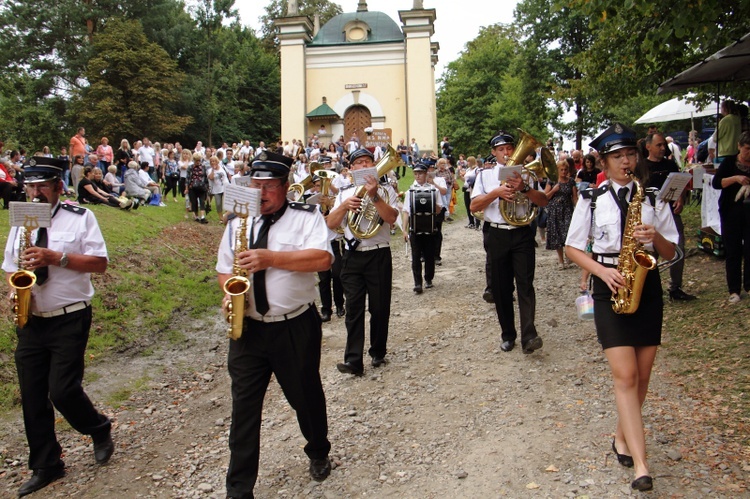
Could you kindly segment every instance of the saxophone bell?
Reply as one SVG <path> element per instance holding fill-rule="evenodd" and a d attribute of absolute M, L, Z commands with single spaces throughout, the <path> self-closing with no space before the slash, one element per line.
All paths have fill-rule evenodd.
<path fill-rule="evenodd" d="M 227 337 L 231 339 L 236 340 L 241 337 L 243 330 L 243 325 L 246 300 L 246 296 L 251 284 L 247 276 L 247 270 L 239 267 L 239 254 L 248 249 L 247 230 L 247 215 L 240 217 L 240 221 L 235 238 L 234 254 L 233 275 L 224 282 L 223 290 L 230 298 L 226 311 L 226 319 L 229 324 L 227 332 Z"/>

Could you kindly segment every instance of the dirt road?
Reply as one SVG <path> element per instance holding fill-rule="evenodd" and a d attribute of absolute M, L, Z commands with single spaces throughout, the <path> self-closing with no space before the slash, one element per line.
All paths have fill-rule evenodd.
<path fill-rule="evenodd" d="M 321 372 L 327 399 L 334 471 L 322 484 L 310 480 L 296 417 L 273 382 L 266 399 L 257 497 L 619 497 L 630 494 L 631 471 L 619 466 L 609 450 L 616 417 L 608 367 L 596 341 L 593 323 L 577 320 L 574 305 L 579 275 L 577 269 L 557 270 L 555 252 L 538 249 L 536 274 L 537 324 L 545 347 L 531 355 L 499 351 L 499 328 L 493 307 L 480 300 L 484 283 L 481 233 L 464 228 L 465 220 L 446 225 L 443 264 L 438 269 L 433 288 L 415 297 L 409 263 L 402 244 L 393 246 L 394 282 L 388 364 L 356 378 L 339 373 L 334 366 L 342 358 L 346 332 L 342 318 L 325 324 Z M 226 363 L 227 344 L 218 316 L 188 332 L 186 344 L 145 357 L 117 358 L 94 367 L 96 381 L 87 384 L 94 400 L 105 401 L 123 387 L 138 388 L 120 408 L 104 407 L 115 421 L 116 454 L 106 467 L 94 465 L 90 440 L 70 430 L 62 420 L 58 426 L 69 474 L 39 495 L 43 497 L 194 497 L 223 498 L 231 404 Z M 744 481 L 750 468 L 725 452 L 724 437 L 693 421 L 705 404 L 688 398 L 672 377 L 665 356 L 658 357 L 644 414 L 650 463 L 657 497 L 735 497 L 746 494 Z M 18 413 L 0 426 L 2 462 L 0 495 L 11 497 L 29 474 L 26 467 L 27 450 Z M 669 331 L 665 328 L 665 348 L 669 348 Z"/>

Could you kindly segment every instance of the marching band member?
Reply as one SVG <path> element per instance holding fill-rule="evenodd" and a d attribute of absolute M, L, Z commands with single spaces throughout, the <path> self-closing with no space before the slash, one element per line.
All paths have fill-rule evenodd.
<path fill-rule="evenodd" d="M 33 476 L 19 488 L 18 496 L 25 496 L 43 488 L 65 475 L 62 451 L 55 434 L 55 408 L 77 432 L 92 436 L 95 462 L 104 465 L 114 452 L 110 419 L 96 409 L 83 389 L 84 355 L 92 319 L 91 300 L 94 294 L 90 273 L 105 273 L 108 262 L 107 249 L 95 216 L 90 210 L 58 202 L 64 187 L 61 179 L 65 160 L 33 156 L 23 170 L 27 196 L 52 205 L 51 227 L 37 229 L 32 236 L 33 245 L 19 255 L 19 227 L 12 227 L 7 241 L 2 269 L 10 275 L 19 269 L 19 259 L 23 261 L 23 268 L 37 274 L 28 320 L 24 327 L 17 327 L 18 344 L 15 353 L 26 434 L 29 447 L 29 468 L 33 470 Z"/>
<path fill-rule="evenodd" d="M 491 288 L 501 329 L 501 351 L 508 352 L 514 348 L 517 335 L 514 320 L 513 298 L 514 282 L 517 288 L 521 330 L 521 343 L 523 352 L 529 354 L 543 346 L 543 342 L 535 327 L 535 292 L 533 284 L 535 265 L 534 233 L 530 226 L 513 226 L 505 219 L 500 209 L 500 200 L 512 202 L 519 191 L 537 206 L 546 206 L 547 199 L 544 193 L 525 183 L 522 177 L 516 173 L 501 185 L 499 178 L 499 170 L 504 167 L 507 159 L 512 156 L 515 149 L 515 138 L 508 133 L 501 131 L 488 142 L 497 162 L 496 166 L 478 172 L 472 193 L 471 211 L 484 211 L 484 228 L 489 261 Z"/>
<path fill-rule="evenodd" d="M 618 314 L 613 310 L 611 298 L 613 293 L 627 283 L 618 269 L 626 218 L 635 185 L 629 174 L 634 173 L 643 185 L 646 168 L 639 161 L 635 131 L 616 122 L 589 144 L 599 152 L 602 169 L 608 174 L 609 180 L 600 187 L 583 191 L 572 218 L 566 242 L 566 252 L 574 263 L 593 275 L 594 314 L 597 334 L 612 372 L 618 417 L 616 432 L 612 444 L 612 449 L 621 465 L 634 468 L 636 478 L 631 485 L 635 490 L 650 490 L 653 486 L 646 459 L 646 449 L 641 409 L 646 397 L 652 367 L 661 338 L 663 301 L 659 272 L 655 269 L 648 271 L 639 305 L 634 314 Z M 647 251 L 655 251 L 666 260 L 674 256 L 678 235 L 671 212 L 662 201 L 656 202 L 653 191 L 646 191 L 641 207 L 641 221 L 632 229 L 632 237 L 644 246 Z M 594 259 L 586 254 L 585 250 L 590 241 L 593 246 Z"/>
<path fill-rule="evenodd" d="M 345 316 L 344 307 L 344 293 L 341 281 L 342 253 L 341 248 L 343 241 L 343 232 L 328 229 L 330 243 L 334 258 L 331 269 L 318 273 L 321 304 L 320 314 L 323 322 L 331 321 L 334 303 L 337 318 Z M 319 203 L 320 210 L 323 215 L 327 216 L 335 200 L 333 193 L 333 183 L 338 177 L 337 175 L 333 180 L 329 180 L 329 196 L 321 196 Z M 321 192 L 322 179 L 316 175 L 313 176 L 315 192 Z M 331 158 L 326 155 L 319 158 L 324 166 L 331 164 Z"/>
<path fill-rule="evenodd" d="M 314 304 L 315 294 L 315 273 L 330 268 L 332 257 L 324 220 L 314 205 L 287 202 L 288 180 L 292 158 L 261 150 L 252 162 L 250 187 L 261 190 L 261 215 L 248 222 L 248 249 L 235 255 L 234 245 L 240 222 L 239 216 L 228 223 L 219 248 L 216 268 L 220 289 L 232 275 L 236 256 L 240 267 L 252 274 L 253 286 L 249 289 L 242 334 L 237 340 L 230 341 L 227 365 L 232 384 L 232 420 L 229 438 L 230 460 L 226 478 L 227 497 L 252 497 L 259 467 L 260 435 L 263 402 L 272 373 L 296 412 L 301 432 L 307 441 L 304 450 L 310 460 L 309 471 L 315 481 L 324 481 L 331 472 L 326 403 L 319 372 L 322 336 L 321 322 Z M 226 294 L 221 305 L 225 310 L 232 299 Z"/>
<path fill-rule="evenodd" d="M 339 372 L 361 376 L 364 370 L 363 357 L 365 338 L 365 307 L 367 302 L 370 315 L 370 353 L 372 367 L 378 367 L 386 363 L 387 344 L 392 284 L 392 260 L 390 246 L 390 225 L 394 224 L 398 216 L 396 191 L 389 185 L 381 186 L 387 194 L 387 200 L 378 194 L 379 180 L 373 176 L 367 176 L 365 190 L 383 223 L 372 238 L 359 239 L 353 234 L 349 225 L 345 224 L 346 249 L 343 256 L 341 277 L 346 303 L 347 344 L 343 363 L 337 363 Z M 352 186 L 341 190 L 337 196 L 334 207 L 327 217 L 327 226 L 333 230 L 345 223 L 348 212 L 358 212 L 363 201 L 354 194 L 357 189 Z M 360 148 L 351 153 L 349 160 L 353 171 L 374 167 L 373 154 L 365 148 Z"/>
<path fill-rule="evenodd" d="M 433 288 L 433 280 L 435 273 L 435 247 L 436 239 L 434 223 L 436 215 L 442 211 L 442 199 L 436 187 L 427 182 L 427 167 L 420 162 L 413 167 L 413 171 L 415 180 L 411 187 L 405 192 L 403 211 L 405 215 L 404 239 L 410 242 L 412 250 L 412 269 L 415 285 L 413 289 L 416 294 L 421 294 L 423 290 L 422 269 L 422 258 L 424 258 L 424 288 Z M 423 232 L 417 232 L 415 226 L 411 222 L 411 218 L 415 215 L 412 211 L 412 189 L 431 191 L 434 201 L 432 219 L 433 223 L 429 233 Z M 424 211 L 420 214 L 425 215 Z"/>

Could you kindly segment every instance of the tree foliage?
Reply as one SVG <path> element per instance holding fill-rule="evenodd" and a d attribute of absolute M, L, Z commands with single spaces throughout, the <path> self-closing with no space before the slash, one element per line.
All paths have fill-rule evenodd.
<path fill-rule="evenodd" d="M 527 63 L 533 56 L 533 48 L 519 50 L 520 46 L 517 31 L 508 26 L 499 24 L 482 29 L 477 37 L 466 45 L 466 49 L 457 60 L 449 63 L 441 81 L 441 86 L 437 96 L 438 130 L 440 136 L 448 135 L 457 150 L 485 156 L 488 152 L 487 142 L 497 130 L 502 129 L 515 133 L 515 128 L 521 128 L 538 138 L 548 136 L 545 121 L 548 116 L 546 109 L 545 96 L 539 92 L 526 93 L 532 80 L 523 77 L 533 71 Z"/>
<path fill-rule="evenodd" d="M 275 19 L 283 17 L 287 15 L 286 6 L 286 0 L 272 0 L 265 8 L 266 13 L 259 18 L 262 24 L 261 31 L 261 38 L 266 49 L 276 49 L 278 45 L 274 23 Z M 298 0 L 298 15 L 303 16 L 307 16 L 312 19 L 318 13 L 321 26 L 329 20 L 339 14 L 343 12 L 339 5 L 328 0 Z"/>
<path fill-rule="evenodd" d="M 94 136 L 103 135 L 112 137 L 133 139 L 144 136 L 161 137 L 174 137 L 182 133 L 192 118 L 175 114 L 171 109 L 180 96 L 173 89 L 181 87 L 186 76 L 177 70 L 176 64 L 158 44 L 148 41 L 139 22 L 110 19 L 103 31 L 94 37 L 92 52 L 85 74 L 89 86 L 81 91 L 81 98 L 76 106 L 78 119 Z"/>

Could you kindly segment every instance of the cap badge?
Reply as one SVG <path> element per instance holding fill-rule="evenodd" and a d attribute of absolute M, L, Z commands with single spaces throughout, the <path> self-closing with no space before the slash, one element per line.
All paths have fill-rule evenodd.
<path fill-rule="evenodd" d="M 622 134 L 624 130 L 623 130 L 622 126 L 618 123 L 617 122 L 614 129 L 617 134 Z"/>
<path fill-rule="evenodd" d="M 32 159 L 29 160 L 28 165 L 32 167 L 36 166 L 36 160 L 32 158 Z"/>
<path fill-rule="evenodd" d="M 261 161 L 265 161 L 269 158 L 268 157 L 264 150 L 261 154 L 260 154 L 258 159 Z"/>

